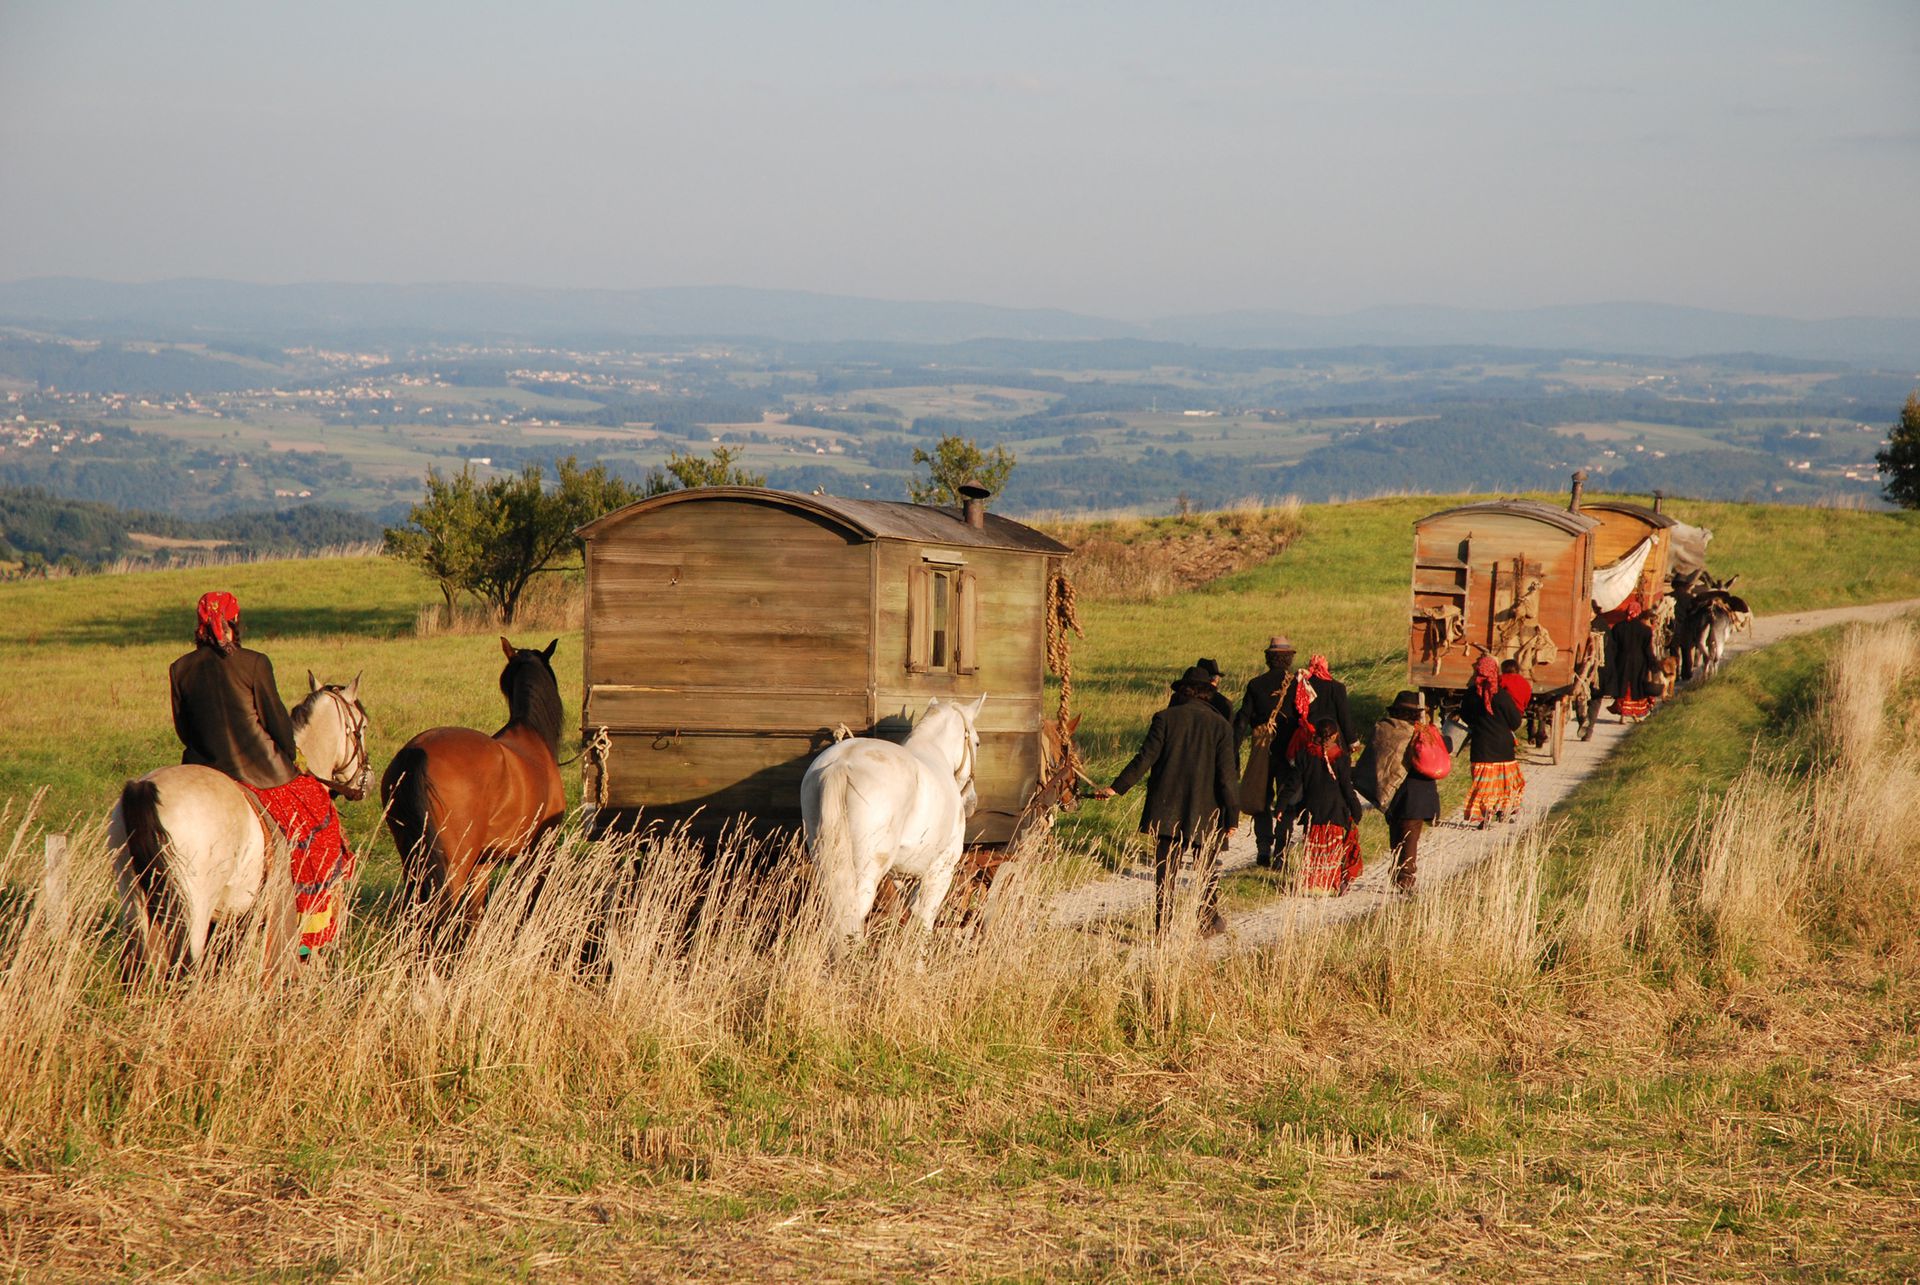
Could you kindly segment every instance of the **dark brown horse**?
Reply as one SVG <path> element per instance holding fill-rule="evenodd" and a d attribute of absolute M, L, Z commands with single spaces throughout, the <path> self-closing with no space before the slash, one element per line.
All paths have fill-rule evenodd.
<path fill-rule="evenodd" d="M 462 916 L 470 926 L 484 909 L 489 877 L 495 864 L 522 854 L 564 815 L 565 805 L 557 751 L 563 715 L 558 686 L 550 662 L 558 639 L 543 649 L 517 649 L 503 636 L 500 642 L 507 659 L 498 683 L 508 705 L 508 722 L 492 736 L 465 727 L 437 727 L 418 734 L 397 753 L 383 775 L 380 795 L 414 900 L 450 920 Z"/>

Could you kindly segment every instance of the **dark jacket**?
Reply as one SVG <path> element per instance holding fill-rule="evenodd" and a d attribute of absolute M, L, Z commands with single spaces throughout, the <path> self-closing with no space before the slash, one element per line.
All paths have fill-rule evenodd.
<path fill-rule="evenodd" d="M 297 774 L 292 722 L 277 690 L 271 663 L 264 655 L 239 647 L 224 655 L 212 646 L 202 645 L 175 661 L 169 670 L 174 727 L 184 747 L 181 763 L 210 766 L 258 789 L 285 784 Z"/>
<path fill-rule="evenodd" d="M 1301 721 L 1295 707 L 1294 683 L 1304 680 L 1309 682 L 1314 694 L 1309 704 L 1306 721 L 1309 732 L 1322 721 L 1332 721 L 1339 727 L 1343 745 L 1350 747 L 1358 741 L 1349 710 L 1347 687 L 1337 679 L 1314 679 L 1307 677 L 1303 671 L 1296 671 L 1281 698 L 1283 709 L 1276 731 L 1275 744 L 1284 748 L 1291 740 Z"/>
<path fill-rule="evenodd" d="M 1287 686 L 1292 670 L 1268 670 L 1249 681 L 1234 723 L 1237 740 L 1244 741 L 1257 729 L 1264 726 L 1272 714 Z"/>
<path fill-rule="evenodd" d="M 1658 661 L 1654 654 L 1652 629 L 1644 616 L 1629 620 L 1621 620 L 1610 628 L 1606 635 L 1603 662 L 1603 692 L 1607 697 L 1643 700 L 1653 696 L 1652 675 L 1658 670 Z"/>
<path fill-rule="evenodd" d="M 1515 732 L 1522 724 L 1522 715 L 1510 695 L 1503 690 L 1496 691 L 1491 712 L 1477 692 L 1468 690 L 1461 706 L 1461 717 L 1469 732 L 1470 759 L 1473 764 L 1513 762 L 1517 758 Z"/>
<path fill-rule="evenodd" d="M 1231 727 L 1203 700 L 1193 700 L 1156 712 L 1140 751 L 1112 782 L 1115 793 L 1124 794 L 1144 776 L 1147 780 L 1147 792 L 1139 829 L 1176 837 L 1182 844 L 1196 842 L 1214 831 L 1234 828 L 1238 821 L 1238 784 Z"/>
<path fill-rule="evenodd" d="M 1357 824 L 1361 815 L 1361 804 L 1352 783 L 1352 770 L 1344 751 L 1330 761 L 1310 752 L 1302 752 L 1296 762 L 1303 786 L 1302 811 L 1310 825 L 1335 825 L 1350 827 Z"/>

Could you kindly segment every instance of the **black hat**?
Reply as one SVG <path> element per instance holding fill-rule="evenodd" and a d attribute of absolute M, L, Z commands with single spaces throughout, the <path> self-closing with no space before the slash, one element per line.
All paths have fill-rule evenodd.
<path fill-rule="evenodd" d="M 1209 687 L 1212 682 L 1212 675 L 1198 664 L 1187 669 L 1181 677 L 1169 685 L 1176 690 L 1184 686 L 1197 687 Z"/>
<path fill-rule="evenodd" d="M 1210 680 L 1221 677 L 1223 672 L 1216 660 L 1202 657 L 1195 662 L 1195 668 L 1207 671 Z"/>
<path fill-rule="evenodd" d="M 1423 694 L 1412 690 L 1403 690 L 1398 692 L 1388 709 L 1388 713 L 1403 712 L 1418 714 L 1426 712 L 1427 708 Z"/>

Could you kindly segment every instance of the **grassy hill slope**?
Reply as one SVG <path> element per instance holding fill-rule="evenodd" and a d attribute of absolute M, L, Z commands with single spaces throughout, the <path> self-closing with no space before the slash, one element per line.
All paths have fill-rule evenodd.
<path fill-rule="evenodd" d="M 831 969 L 797 939 L 667 940 L 606 986 L 582 985 L 507 934 L 440 980 L 362 922 L 336 973 L 275 995 L 240 973 L 129 994 L 113 983 L 106 945 L 69 955 L 28 944 L 6 971 L 0 1029 L 0 1196 L 14 1262 L 46 1277 L 357 1273 L 380 1279 L 602 1272 L 606 1275 L 1231 1279 L 1903 1279 L 1920 1269 L 1919 880 L 1910 837 L 1920 822 L 1911 631 L 1859 645 L 1831 631 L 1734 661 L 1724 688 L 1699 691 L 1634 735 L 1642 779 L 1687 762 L 1699 771 L 1672 791 L 1583 791 L 1561 836 L 1538 836 L 1473 873 L 1358 925 L 1293 939 L 1276 951 L 1210 964 L 1183 943 L 1135 955 L 1116 939 L 1021 924 L 917 961 L 884 946 Z M 1787 768 L 1749 772 L 1742 753 L 1700 755 L 1720 716 L 1719 690 L 1745 697 Z M 1689 832 L 1672 825 L 1701 788 L 1727 801 Z M 38 869 L 32 848 L 8 856 L 10 880 Z"/>
<path fill-rule="evenodd" d="M 412 630 L 420 609 L 438 599 L 430 583 L 406 566 L 376 558 L 300 561 L 0 585 L 0 632 L 10 651 L 9 682 L 0 687 L 0 797 L 18 806 L 46 786 L 45 816 L 58 822 L 105 812 L 122 782 L 176 756 L 167 703 L 166 666 L 191 644 L 193 603 L 205 588 L 222 587 L 239 596 L 248 640 L 269 652 L 289 703 L 303 691 L 307 670 L 334 681 L 362 672 L 376 767 L 418 730 L 444 723 L 496 728 L 503 714 L 495 683 L 500 655 L 492 634 L 417 637 Z M 1096 775 L 1118 771 L 1166 693 L 1166 682 L 1202 654 L 1221 660 L 1233 694 L 1257 669 L 1264 640 L 1272 632 L 1288 632 L 1306 654 L 1323 651 L 1353 692 L 1355 717 L 1368 727 L 1405 679 L 1405 602 L 1412 521 L 1461 497 L 1411 497 L 1300 509 L 1300 535 L 1280 558 L 1153 602 L 1082 601 L 1086 638 L 1075 645 L 1076 706 L 1086 714 L 1080 737 Z M 1760 613 L 1920 596 L 1920 515 L 1678 502 L 1672 512 L 1716 530 L 1710 561 L 1722 574 L 1740 573 L 1740 586 Z M 1083 838 L 1117 838 L 1129 828 L 1130 805 L 1082 809 L 1066 830 Z M 578 632 L 564 632 L 555 662 L 571 720 L 578 718 L 580 664 Z M 348 809 L 350 831 L 372 832 L 374 806 Z M 377 860 L 368 873 L 376 885 L 391 872 Z M 567 770 L 570 794 L 578 789 L 577 769 Z"/>

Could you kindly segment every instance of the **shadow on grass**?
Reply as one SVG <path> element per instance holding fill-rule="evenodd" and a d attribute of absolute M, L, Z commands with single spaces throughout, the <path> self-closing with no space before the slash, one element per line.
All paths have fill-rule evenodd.
<path fill-rule="evenodd" d="M 342 636 L 391 639 L 412 626 L 416 615 L 414 607 L 399 608 L 391 604 L 292 608 L 247 607 L 243 602 L 242 621 L 244 643 L 256 647 L 279 638 L 306 636 Z M 185 611 L 175 608 L 143 611 L 123 610 L 55 627 L 39 635 L 41 642 L 83 645 L 136 646 L 175 642 L 185 651 L 193 646 L 195 622 L 190 605 Z"/>

